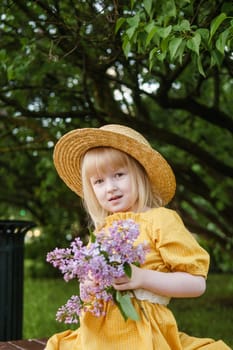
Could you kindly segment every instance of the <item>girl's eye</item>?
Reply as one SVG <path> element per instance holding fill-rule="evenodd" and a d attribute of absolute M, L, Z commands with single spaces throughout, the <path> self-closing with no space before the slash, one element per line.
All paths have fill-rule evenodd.
<path fill-rule="evenodd" d="M 103 179 L 97 179 L 93 181 L 93 184 L 96 185 L 97 184 L 101 184 L 103 181 Z"/>
<path fill-rule="evenodd" d="M 119 172 L 114 175 L 116 176 L 114 177 L 119 178 L 125 174 L 123 172 Z"/>

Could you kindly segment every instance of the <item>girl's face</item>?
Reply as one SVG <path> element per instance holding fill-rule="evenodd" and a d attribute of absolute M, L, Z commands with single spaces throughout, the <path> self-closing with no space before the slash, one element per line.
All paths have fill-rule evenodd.
<path fill-rule="evenodd" d="M 119 212 L 134 211 L 136 207 L 136 203 L 138 199 L 137 195 L 133 189 L 132 179 L 129 171 L 126 166 L 122 166 L 115 168 L 110 167 L 112 166 L 107 166 L 104 172 L 97 173 L 92 175 L 90 179 L 91 184 L 96 197 L 101 207 L 105 210 L 111 213 Z"/>

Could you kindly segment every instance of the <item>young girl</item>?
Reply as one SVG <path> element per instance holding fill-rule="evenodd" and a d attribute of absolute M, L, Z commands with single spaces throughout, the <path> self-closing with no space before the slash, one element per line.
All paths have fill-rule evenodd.
<path fill-rule="evenodd" d="M 138 300 L 132 299 L 133 304 L 140 316 L 140 321 L 129 320 L 125 321 L 116 305 L 111 302 L 106 303 L 104 307 L 106 312 L 105 316 L 98 317 L 88 312 L 84 313 L 80 321 L 80 327 L 75 331 L 66 331 L 52 336 L 47 343 L 46 350 L 192 350 L 202 349 L 207 350 L 219 350 L 230 349 L 224 342 L 210 339 L 192 337 L 179 331 L 173 315 L 167 306 L 171 297 L 197 297 L 204 294 L 209 263 L 209 257 L 206 251 L 200 247 L 197 242 L 184 226 L 182 221 L 175 211 L 163 207 L 173 198 L 175 191 L 175 177 L 168 163 L 158 152 L 154 150 L 143 136 L 131 128 L 119 125 L 107 125 L 98 129 L 92 128 L 73 130 L 62 137 L 56 145 L 54 153 L 54 163 L 61 178 L 71 189 L 83 198 L 85 206 L 95 226 L 95 235 L 104 226 L 108 227 L 116 220 L 132 219 L 140 225 L 140 235 L 137 242 L 147 241 L 150 246 L 150 250 L 143 265 L 139 267 L 132 265 L 132 274 L 131 278 L 124 276 L 115 280 L 114 289 L 121 291 L 134 290 L 134 295 Z M 139 307 L 138 299 L 144 308 L 145 314 Z"/>

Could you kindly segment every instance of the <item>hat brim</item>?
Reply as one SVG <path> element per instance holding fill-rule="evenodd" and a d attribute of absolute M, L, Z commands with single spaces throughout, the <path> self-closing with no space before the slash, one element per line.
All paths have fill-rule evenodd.
<path fill-rule="evenodd" d="M 122 151 L 134 158 L 143 166 L 147 173 L 152 186 L 152 191 L 161 197 L 164 205 L 168 203 L 174 196 L 176 185 L 175 176 L 170 166 L 162 155 L 151 147 L 150 146 L 128 136 L 113 131 L 96 128 L 84 128 L 70 131 L 61 138 L 57 143 L 54 150 L 54 163 L 59 175 L 69 188 L 81 197 L 82 195 L 81 164 L 84 154 L 89 150 L 96 147 L 111 147 Z"/>

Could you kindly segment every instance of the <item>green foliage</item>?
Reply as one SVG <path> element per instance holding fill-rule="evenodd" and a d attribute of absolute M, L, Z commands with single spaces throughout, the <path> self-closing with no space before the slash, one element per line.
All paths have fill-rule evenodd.
<path fill-rule="evenodd" d="M 197 15 L 196 9 L 192 1 L 176 1 L 172 0 L 155 2 L 147 0 L 144 0 L 139 6 L 139 2 L 131 2 L 131 13 L 129 17 L 129 9 L 125 8 L 122 17 L 119 18 L 116 24 L 116 33 L 121 30 L 122 46 L 125 56 L 134 55 L 135 53 L 144 54 L 148 59 L 148 66 L 150 70 L 156 65 L 158 60 L 163 61 L 167 59 L 174 64 L 178 63 L 182 64 L 187 55 L 191 55 L 191 59 L 197 67 L 200 74 L 205 76 L 206 74 L 203 69 L 202 60 L 208 56 L 210 60 L 205 67 L 205 71 L 214 66 L 221 64 L 225 54 L 225 50 L 228 50 L 232 44 L 233 26 L 232 15 L 233 6 L 222 6 L 221 11 L 225 11 L 229 13 L 221 12 L 217 15 L 211 12 L 212 7 L 208 12 L 204 4 L 200 4 Z"/>
<path fill-rule="evenodd" d="M 232 349 L 233 343 L 233 338 L 232 333 L 228 331 L 231 329 L 232 319 L 231 313 L 233 308 L 233 302 L 232 298 L 233 284 L 232 275 L 226 274 L 210 274 L 207 280 L 207 290 L 205 294 L 199 298 L 189 299 L 173 299 L 170 304 L 170 306 L 176 318 L 180 330 L 198 337 L 209 337 L 215 339 L 221 339 L 226 342 Z"/>
<path fill-rule="evenodd" d="M 23 331 L 23 338 L 27 339 L 34 338 L 41 338 L 48 337 L 57 332 L 65 331 L 68 327 L 64 324 L 60 323 L 56 321 L 56 313 L 59 307 L 64 304 L 71 296 L 76 293 L 76 285 L 74 281 L 64 285 L 64 281 L 60 279 L 42 279 L 40 278 L 36 279 L 26 278 L 24 285 L 24 308 Z M 70 325 L 69 328 L 75 329 L 75 325 Z"/>

